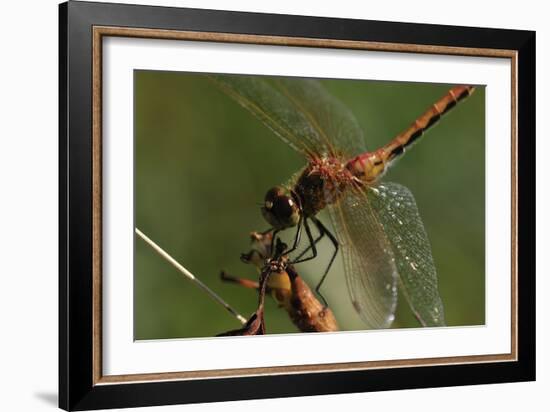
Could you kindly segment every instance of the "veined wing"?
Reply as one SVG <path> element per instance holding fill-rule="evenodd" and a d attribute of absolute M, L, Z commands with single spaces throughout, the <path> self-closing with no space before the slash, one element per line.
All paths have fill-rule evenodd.
<path fill-rule="evenodd" d="M 347 158 L 367 151 L 362 130 L 353 114 L 343 103 L 326 91 L 319 81 L 311 79 L 281 77 L 272 80 L 275 87 L 288 99 L 295 109 L 300 111 L 304 115 L 320 137 L 326 149 L 333 148 L 333 154 L 344 154 Z"/>
<path fill-rule="evenodd" d="M 399 286 L 411 309 L 419 321 L 424 326 L 445 326 L 443 305 L 438 290 L 437 275 L 431 252 L 431 247 L 412 193 L 404 186 L 394 183 L 382 183 L 366 190 L 368 202 L 376 214 L 383 227 L 392 249 L 399 277 Z"/>
<path fill-rule="evenodd" d="M 350 189 L 341 201 L 329 207 L 329 213 L 339 242 L 344 264 L 345 276 L 349 293 L 354 307 L 364 322 L 372 329 L 386 328 L 390 326 L 394 318 L 397 301 L 397 270 L 391 246 L 385 234 L 382 226 L 363 192 Z"/>
<path fill-rule="evenodd" d="M 313 79 L 293 78 L 282 78 L 236 75 L 211 75 L 209 76 L 222 90 L 257 117 L 278 136 L 289 145 L 306 156 L 316 156 L 327 154 L 335 156 L 339 155 L 347 158 L 366 151 L 363 134 L 353 114 L 338 100 L 327 92 L 319 82 Z"/>

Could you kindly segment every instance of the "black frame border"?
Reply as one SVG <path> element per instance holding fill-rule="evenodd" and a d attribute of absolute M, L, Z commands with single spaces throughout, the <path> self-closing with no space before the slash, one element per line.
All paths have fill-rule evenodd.
<path fill-rule="evenodd" d="M 535 61 L 535 32 L 512 30 L 281 15 L 71 1 L 59 5 L 59 406 L 66 410 L 84 410 L 313 395 L 525 381 L 535 380 Z M 513 50 L 517 52 L 518 189 L 517 193 L 518 267 L 518 361 L 432 366 L 423 366 L 339 372 L 306 373 L 177 381 L 94 385 L 93 379 L 92 292 L 92 29 L 95 25 L 207 32 L 214 32 L 411 44 Z"/>

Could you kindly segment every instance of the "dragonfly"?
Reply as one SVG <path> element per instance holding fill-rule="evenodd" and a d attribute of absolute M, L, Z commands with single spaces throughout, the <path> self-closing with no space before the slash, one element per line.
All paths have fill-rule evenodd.
<path fill-rule="evenodd" d="M 316 258 L 318 254 L 317 244 L 326 236 L 334 247 L 328 264 L 315 289 L 326 305 L 321 288 L 337 255 L 341 252 L 347 288 L 352 305 L 368 328 L 377 329 L 390 327 L 395 317 L 399 288 L 415 316 L 422 326 L 445 326 L 444 309 L 438 290 L 437 274 L 428 237 L 411 190 L 400 184 L 382 181 L 384 174 L 446 114 L 475 90 L 475 86 L 459 85 L 453 87 L 422 114 L 407 128 L 384 145 L 373 151 L 367 151 L 363 132 L 351 110 L 327 91 L 317 79 L 234 75 L 209 75 L 210 79 L 226 94 L 256 117 L 284 142 L 303 156 L 306 165 L 285 183 L 268 190 L 260 211 L 270 227 L 274 241 L 281 232 L 295 227 L 294 241 L 284 253 L 291 254 L 299 248 L 302 232 L 306 234 L 309 246 L 289 263 L 295 264 Z M 318 215 L 324 209 L 328 210 L 333 232 L 319 219 Z"/>

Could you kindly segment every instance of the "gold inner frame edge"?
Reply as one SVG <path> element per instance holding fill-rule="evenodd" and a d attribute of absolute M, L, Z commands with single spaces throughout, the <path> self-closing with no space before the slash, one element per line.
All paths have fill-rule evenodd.
<path fill-rule="evenodd" d="M 97 385 L 176 380 L 205 379 L 268 375 L 329 372 L 422 366 L 428 366 L 517 361 L 518 342 L 517 331 L 517 247 L 517 187 L 518 183 L 517 164 L 517 52 L 513 50 L 394 43 L 259 35 L 135 28 L 107 26 L 93 26 L 92 61 L 92 87 L 93 95 L 92 106 L 92 179 L 93 201 L 92 207 L 93 249 L 92 255 L 93 297 L 93 384 Z M 122 375 L 103 375 L 102 370 L 102 266 L 102 110 L 102 41 L 104 36 L 249 44 L 343 49 L 411 53 L 506 58 L 511 59 L 511 139 L 512 145 L 511 166 L 512 197 L 511 282 L 511 352 L 507 354 L 496 354 L 431 358 L 403 359 L 307 365 L 298 365 L 174 372 L 149 373 Z"/>

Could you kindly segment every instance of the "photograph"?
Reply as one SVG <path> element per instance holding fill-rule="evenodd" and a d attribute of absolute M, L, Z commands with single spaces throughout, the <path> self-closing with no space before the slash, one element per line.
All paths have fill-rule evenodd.
<path fill-rule="evenodd" d="M 135 69 L 133 73 L 134 101 L 134 336 L 135 341 L 312 332 L 336 333 L 381 329 L 485 326 L 485 220 L 486 192 L 485 85 L 450 84 L 352 79 L 337 79 L 185 72 Z"/>
<path fill-rule="evenodd" d="M 345 394 L 401 390 L 530 381 L 536 378 L 534 245 L 535 235 L 535 31 L 474 20 L 438 22 L 409 19 L 296 14 L 71 1 L 59 6 L 59 249 L 58 316 L 59 406 L 66 410 L 88 410 Z"/>

